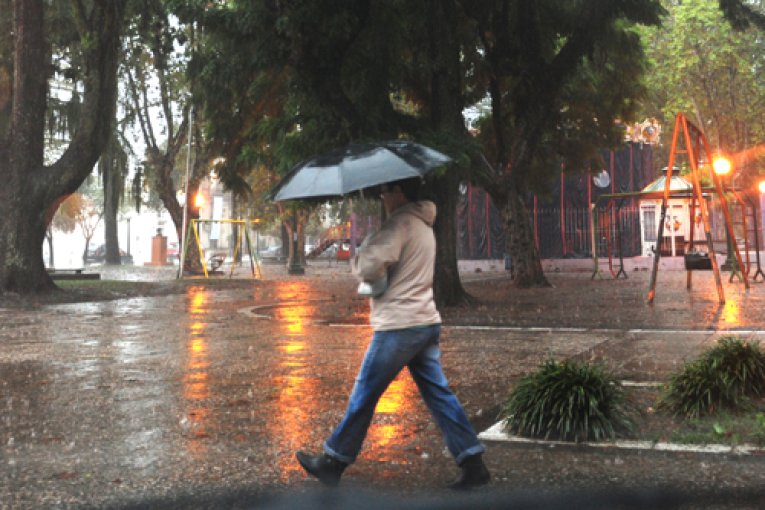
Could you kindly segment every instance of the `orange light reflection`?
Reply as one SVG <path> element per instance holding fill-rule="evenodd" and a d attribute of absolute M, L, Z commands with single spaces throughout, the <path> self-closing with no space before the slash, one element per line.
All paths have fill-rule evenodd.
<path fill-rule="evenodd" d="M 210 416 L 210 411 L 206 404 L 206 400 L 210 398 L 209 375 L 207 369 L 209 368 L 207 339 L 204 335 L 207 326 L 206 317 L 209 312 L 207 304 L 209 298 L 206 291 L 199 287 L 190 287 L 187 292 L 188 304 L 187 312 L 190 320 L 188 327 L 189 337 L 186 344 L 187 349 L 186 370 L 183 380 L 183 396 L 188 406 L 185 416 L 186 433 L 189 439 L 187 443 L 187 450 L 197 460 L 207 455 L 207 445 L 204 440 L 208 437 L 207 429 Z"/>
<path fill-rule="evenodd" d="M 308 333 L 305 327 L 316 312 L 314 307 L 299 301 L 300 297 L 308 290 L 305 282 L 287 281 L 280 282 L 276 290 L 276 296 L 280 302 L 286 304 L 275 309 L 275 322 L 283 336 L 276 338 L 273 371 L 273 381 L 278 391 L 274 404 L 273 419 L 269 421 L 274 442 L 291 453 L 310 444 L 310 434 L 313 429 L 313 421 L 319 413 L 319 397 L 318 379 L 310 374 L 311 350 L 306 337 Z M 302 470 L 294 460 L 293 455 L 281 455 L 278 467 L 280 481 L 287 482 L 294 478 L 303 477 Z"/>
<path fill-rule="evenodd" d="M 721 312 L 720 321 L 727 324 L 738 325 L 741 320 L 741 308 L 738 299 L 728 296 Z"/>
<path fill-rule="evenodd" d="M 421 411 L 416 409 L 416 403 L 419 398 L 418 390 L 407 370 L 403 370 L 391 384 L 378 402 L 372 424 L 368 433 L 368 451 L 364 452 L 365 457 L 384 462 L 394 460 L 400 464 L 408 463 L 405 456 L 396 454 L 396 447 L 402 445 L 406 437 L 414 435 L 406 429 L 412 426 L 412 422 L 406 418 L 413 416 Z"/>
<path fill-rule="evenodd" d="M 299 299 L 310 290 L 304 281 L 287 281 L 279 283 L 276 295 L 281 303 L 287 303 L 275 310 L 275 322 L 283 336 L 277 338 L 273 357 L 272 380 L 277 390 L 269 432 L 273 442 L 285 450 L 277 467 L 281 482 L 290 482 L 304 478 L 305 474 L 294 460 L 293 452 L 298 449 L 318 450 L 331 431 L 317 427 L 317 420 L 328 412 L 325 395 L 332 395 L 334 399 L 346 402 L 352 381 L 365 353 L 372 332 L 363 329 L 346 336 L 351 344 L 343 347 L 352 350 L 349 356 L 348 384 L 344 386 L 343 395 L 338 395 L 337 381 L 325 381 L 315 376 L 312 370 L 314 359 L 314 343 L 322 342 L 330 332 L 325 326 L 311 327 L 311 321 L 317 313 L 316 307 Z M 398 465 L 408 463 L 408 456 L 413 449 L 412 442 L 416 436 L 417 420 L 428 419 L 427 411 L 421 404 L 417 388 L 406 369 L 391 384 L 377 405 L 375 418 L 369 430 L 362 454 L 364 458 L 382 461 L 395 461 Z"/>

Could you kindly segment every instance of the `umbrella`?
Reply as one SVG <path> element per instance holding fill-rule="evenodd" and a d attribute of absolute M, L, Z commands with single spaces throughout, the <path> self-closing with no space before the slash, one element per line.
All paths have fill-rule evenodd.
<path fill-rule="evenodd" d="M 363 189 L 407 178 L 422 177 L 431 170 L 450 162 L 451 158 L 429 147 L 405 140 L 394 140 L 374 143 L 351 144 L 295 166 L 270 193 L 269 197 L 274 201 L 338 197 Z"/>

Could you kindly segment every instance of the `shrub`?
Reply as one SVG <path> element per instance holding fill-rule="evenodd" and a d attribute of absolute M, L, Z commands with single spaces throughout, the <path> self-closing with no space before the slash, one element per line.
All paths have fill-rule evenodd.
<path fill-rule="evenodd" d="M 579 441 L 613 439 L 617 434 L 632 429 L 632 423 L 626 412 L 624 394 L 621 384 L 599 367 L 567 361 L 558 362 L 551 360 L 544 363 L 539 370 L 522 378 L 512 392 L 504 409 L 506 429 L 515 434 L 528 437 Z"/>
<path fill-rule="evenodd" d="M 721 409 L 735 410 L 747 406 L 750 398 L 762 395 L 765 391 L 765 355 L 760 348 L 758 342 L 747 342 L 735 336 L 728 336 L 720 339 L 717 345 L 703 353 L 699 358 L 685 365 L 680 372 L 672 376 L 668 385 L 659 402 L 660 407 L 668 410 L 676 415 L 691 418 L 714 414 Z"/>

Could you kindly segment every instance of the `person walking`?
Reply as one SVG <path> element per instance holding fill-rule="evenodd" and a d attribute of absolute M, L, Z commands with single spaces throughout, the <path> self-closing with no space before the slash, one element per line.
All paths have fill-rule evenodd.
<path fill-rule="evenodd" d="M 382 186 L 381 197 L 388 218 L 377 233 L 367 238 L 352 261 L 353 273 L 363 282 L 378 282 L 387 278 L 387 289 L 381 294 L 370 297 L 370 322 L 374 332 L 355 382 L 344 417 L 323 446 L 323 453 L 316 456 L 299 450 L 296 457 L 303 469 L 327 486 L 338 485 L 344 469 L 356 460 L 371 422 L 377 402 L 400 371 L 406 366 L 442 432 L 447 446 L 461 470 L 459 476 L 449 487 L 456 490 L 466 490 L 489 483 L 490 474 L 481 457 L 485 451 L 457 398 L 449 388 L 440 361 L 439 343 L 441 319 L 433 298 L 433 277 L 436 254 L 436 243 L 432 227 L 436 216 L 436 205 L 429 201 L 418 201 L 421 179 L 407 179 Z"/>

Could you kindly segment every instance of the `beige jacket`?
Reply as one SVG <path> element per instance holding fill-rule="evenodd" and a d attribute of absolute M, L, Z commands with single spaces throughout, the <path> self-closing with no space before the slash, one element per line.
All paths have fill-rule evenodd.
<path fill-rule="evenodd" d="M 429 201 L 420 201 L 407 204 L 395 210 L 376 234 L 365 240 L 352 262 L 353 271 L 360 281 L 372 282 L 382 277 L 388 271 L 388 288 L 382 296 L 370 298 L 371 306 L 370 324 L 375 331 L 393 330 L 423 325 L 441 324 L 441 317 L 434 303 L 432 286 L 436 252 L 436 243 L 432 228 L 436 215 L 436 205 Z"/>

